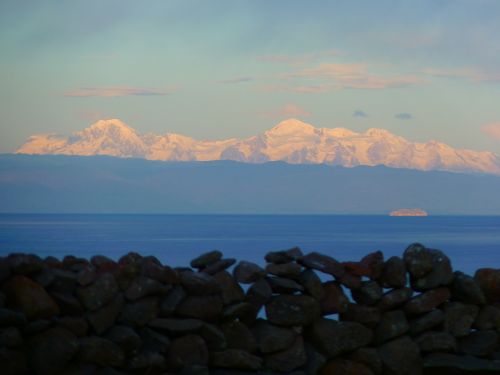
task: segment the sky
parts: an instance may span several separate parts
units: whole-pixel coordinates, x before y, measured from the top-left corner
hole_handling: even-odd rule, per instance
[[[75,0],[64,2],[53,0],[0,0],[0,153],[14,152],[31,134],[50,133],[69,135],[100,119],[118,118],[142,133],[180,133],[199,139],[217,139],[250,136],[265,131],[286,118],[298,118],[319,127],[344,127],[357,131],[375,127],[385,129],[414,141],[439,140],[455,147],[500,152],[500,1],[494,0],[323,0],[149,0],[144,2],[124,0]]]

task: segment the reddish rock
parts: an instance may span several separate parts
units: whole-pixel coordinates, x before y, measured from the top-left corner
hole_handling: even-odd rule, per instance
[[[314,269],[324,273],[329,274],[336,277],[342,277],[345,272],[344,266],[339,262],[333,258],[326,255],[321,254],[313,252],[299,258],[297,261],[305,267],[310,269]]]
[[[15,276],[5,283],[3,288],[6,294],[9,305],[23,312],[24,315],[30,320],[42,318],[49,318],[60,313],[60,309],[56,303],[45,290],[44,288],[30,279],[21,275]]]
[[[265,269],[267,273],[277,276],[282,277],[294,278],[297,279],[300,275],[303,267],[299,264],[294,262],[284,263],[276,264],[272,263],[267,265]]]
[[[384,287],[401,288],[405,287],[407,283],[406,268],[404,261],[400,257],[394,256],[386,260],[380,280],[380,282]]]
[[[190,262],[191,267],[196,268],[202,269],[218,261],[222,258],[222,254],[221,252],[217,250],[213,250],[213,251],[208,252],[201,255],[197,257]]]
[[[202,272],[212,275],[223,271],[232,266],[236,261],[236,259],[230,258],[228,259],[223,259],[219,260],[216,262],[209,265],[202,269]]]
[[[398,289],[395,289],[385,293],[380,301],[377,306],[384,311],[393,309],[399,307],[409,301],[412,296],[413,292],[410,288],[402,288]]]
[[[357,276],[363,276],[368,277],[375,280],[381,276],[384,266],[384,259],[382,251],[376,251],[365,256],[358,262],[344,262],[343,264],[347,272]]]
[[[346,272],[342,277],[337,278],[337,281],[347,288],[352,290],[359,289],[362,285],[362,277],[360,276],[354,275],[350,273]]]
[[[153,262],[143,262],[141,269],[141,275],[158,281],[164,284],[177,284],[180,280],[177,271],[172,268],[168,266],[159,265]]]
[[[326,315],[340,313],[345,313],[347,310],[349,302],[342,289],[339,285],[334,282],[327,282],[323,284],[324,297],[320,301],[322,315]]]
[[[215,280],[218,284],[220,288],[223,302],[224,305],[229,305],[234,303],[243,301],[245,297],[245,293],[241,287],[226,270],[218,273],[213,276]]]
[[[281,295],[272,298],[271,301],[266,304],[266,312],[269,322],[273,324],[285,326],[299,326],[308,325],[314,321],[320,314],[320,307],[318,302],[310,296],[302,295]]]
[[[478,269],[475,273],[474,278],[477,283],[484,293],[486,298],[487,302],[492,303],[500,302],[500,270],[496,269],[487,268]]]
[[[425,292],[415,297],[405,304],[404,309],[405,313],[409,315],[416,315],[425,313],[430,311],[447,301],[450,297],[450,293],[448,288],[441,287],[436,289]]]
[[[245,261],[240,261],[233,271],[233,277],[237,282],[246,284],[255,282],[265,277],[266,273],[261,267],[254,263]]]
[[[325,294],[321,280],[316,273],[312,270],[306,270],[301,273],[299,278],[299,282],[304,288],[305,292],[313,297],[318,300],[323,299]]]
[[[269,263],[279,264],[282,263],[286,263],[294,261],[301,257],[303,255],[301,249],[297,247],[295,247],[288,250],[276,251],[268,252],[265,256],[265,260]]]

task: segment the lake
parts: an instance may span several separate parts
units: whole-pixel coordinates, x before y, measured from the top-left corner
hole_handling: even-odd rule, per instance
[[[34,214],[0,214],[0,255],[16,252],[29,252],[44,256],[52,255],[60,258],[69,254],[85,257],[100,254],[116,259],[130,251],[158,257],[162,262],[175,266],[188,265],[191,259],[203,252],[218,248],[228,257],[264,263],[265,252],[298,246],[304,251],[318,251],[332,256],[340,260],[357,260],[371,251],[382,250],[386,256],[401,255],[409,243],[420,242],[429,247],[443,250],[451,259],[455,268],[469,273],[480,267],[491,267],[500,268],[500,216],[439,216],[417,217],[360,216],[300,215],[194,215]]]

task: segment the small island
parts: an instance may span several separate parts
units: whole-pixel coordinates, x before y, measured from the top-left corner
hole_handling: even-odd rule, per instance
[[[390,212],[389,216],[428,216],[428,214],[425,210],[417,208],[413,209],[409,209],[405,208],[407,209],[401,209]]]

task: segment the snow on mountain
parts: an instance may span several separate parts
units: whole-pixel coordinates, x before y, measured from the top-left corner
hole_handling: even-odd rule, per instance
[[[54,135],[34,135],[15,153],[32,154],[106,155],[122,157],[136,157],[154,160],[200,161],[215,160],[233,160],[254,163],[281,160],[289,163],[314,164],[322,163],[350,167],[360,165],[374,166],[381,165],[398,168],[406,168],[422,170],[440,170],[460,172],[479,172],[500,174],[500,157],[490,152],[455,149],[445,144],[435,141],[424,143],[411,142],[386,130],[373,128],[363,133],[358,133],[342,128],[319,128],[295,119],[283,121],[268,131],[246,139],[231,139],[215,141],[197,140],[183,135],[170,133],[163,135],[148,134],[142,135],[117,119],[99,121],[70,137],[61,137]]]

